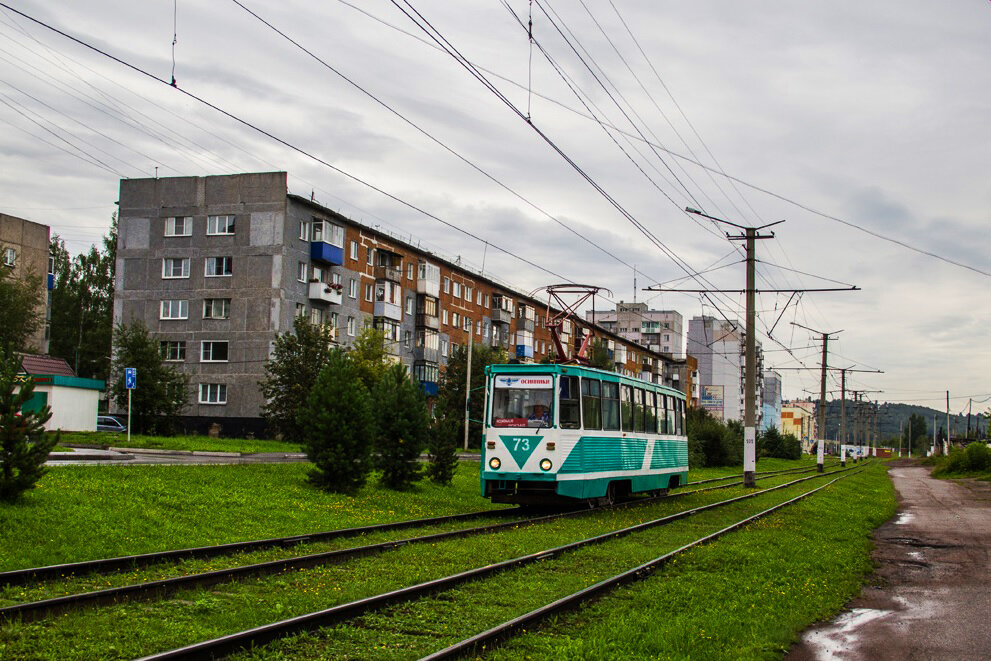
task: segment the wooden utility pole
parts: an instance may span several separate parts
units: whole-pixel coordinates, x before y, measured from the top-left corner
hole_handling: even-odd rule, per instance
[[[818,424],[817,457],[817,472],[824,473],[824,450],[826,434],[826,378],[828,367],[828,341],[830,335],[837,334],[842,331],[825,332],[816,330],[793,322],[792,325],[820,334],[822,343],[822,354],[820,376],[820,390]]]

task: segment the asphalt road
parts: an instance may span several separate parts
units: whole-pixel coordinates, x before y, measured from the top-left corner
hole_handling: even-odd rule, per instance
[[[937,480],[930,477],[927,468],[903,466],[890,470],[901,503],[896,517],[875,531],[877,574],[848,610],[830,623],[808,630],[785,658],[790,661],[830,659],[857,660],[991,660],[991,482]]]

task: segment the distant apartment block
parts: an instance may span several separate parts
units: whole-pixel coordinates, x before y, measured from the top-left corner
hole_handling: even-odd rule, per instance
[[[0,213],[0,268],[9,269],[11,275],[16,278],[34,275],[38,279],[41,296],[41,302],[38,313],[43,316],[43,321],[38,330],[29,341],[31,347],[40,353],[47,354],[49,344],[48,337],[51,314],[49,292],[53,286],[52,265],[49,246],[50,230],[49,226],[5,214]]]
[[[698,360],[699,388],[699,404],[719,419],[744,421],[745,347],[745,335],[743,327],[739,323],[705,316],[690,319],[687,337],[687,352]],[[755,409],[756,423],[759,428],[762,415],[763,381],[763,354],[760,342],[757,342]]]
[[[429,395],[436,395],[439,376],[453,348],[471,341],[504,347],[517,361],[539,361],[553,354],[551,335],[545,324],[545,303],[393,236],[340,215],[310,199],[287,193],[286,172],[217,176],[121,180],[118,255],[114,322],[143,321],[160,345],[163,357],[189,375],[191,392],[184,422],[188,428],[205,428],[218,421],[224,434],[261,433],[260,409],[264,402],[258,386],[277,334],[291,331],[296,316],[332,326],[336,343],[347,347],[366,325],[385,331],[388,353],[407,366]],[[670,357],[640,346],[601,328],[617,371],[673,386],[681,374]],[[580,344],[583,330],[568,323],[563,340],[570,345]]]
[[[791,401],[783,403],[781,413],[781,429],[782,433],[795,435],[802,443],[803,451],[808,451],[817,437],[817,423],[815,415],[815,403],[810,401]]]
[[[679,312],[667,310],[649,310],[647,303],[627,303],[620,301],[613,310],[586,311],[586,321],[593,322],[627,339],[656,352],[669,354],[677,358],[685,358],[683,339],[683,317]]]
[[[782,404],[782,380],[779,372],[772,370],[764,370],[763,377],[762,418],[760,428],[762,432],[774,426],[781,432]]]

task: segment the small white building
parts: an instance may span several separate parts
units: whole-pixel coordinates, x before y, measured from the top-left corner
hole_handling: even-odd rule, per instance
[[[52,408],[52,416],[44,426],[48,430],[81,431],[96,431],[98,409],[100,394],[105,388],[105,382],[100,380],[76,377],[64,359],[43,355],[23,354],[21,363],[23,379],[30,378],[34,383],[34,396],[23,406],[24,410],[36,411],[46,404]]]

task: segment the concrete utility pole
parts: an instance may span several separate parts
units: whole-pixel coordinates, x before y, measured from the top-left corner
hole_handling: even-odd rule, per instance
[[[820,390],[818,424],[817,459],[817,472],[824,473],[824,449],[826,434],[826,378],[828,367],[828,341],[830,335],[837,334],[842,331],[825,332],[816,330],[803,325],[792,322],[793,325],[821,335],[822,347],[822,352],[820,382]]]
[[[912,432],[912,420],[910,415],[908,426],[908,441],[909,453],[909,457],[911,457]]]
[[[846,413],[845,399],[846,393],[846,368],[841,369],[841,406],[840,439],[840,450],[841,466],[845,467],[846,465]]]
[[[946,414],[947,428],[944,446],[944,456],[948,456],[950,444],[950,398],[949,389],[946,392]]]

